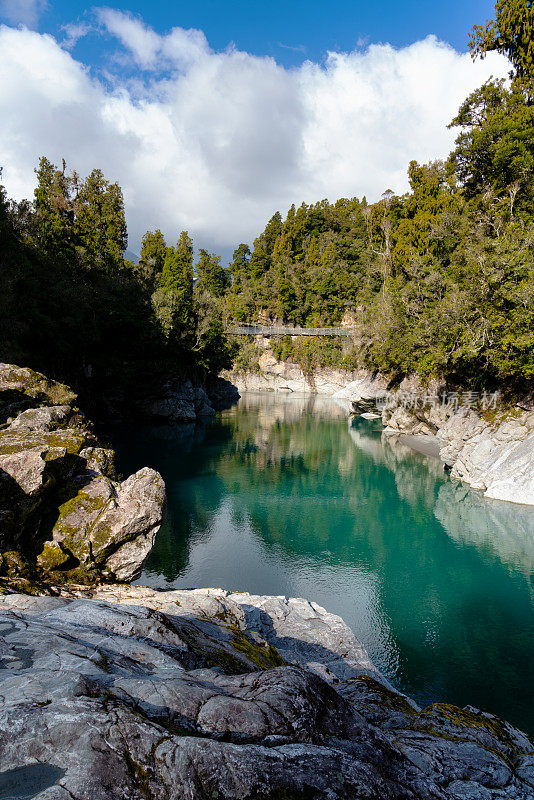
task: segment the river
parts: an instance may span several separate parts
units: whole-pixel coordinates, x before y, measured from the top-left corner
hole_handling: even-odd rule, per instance
[[[347,412],[327,398],[266,394],[244,396],[236,406],[202,426],[145,427],[118,431],[113,437],[121,470],[126,473],[145,465],[159,469],[167,484],[168,514],[139,583],[162,588],[215,586],[255,593],[306,597],[342,616],[392,683],[424,705],[437,700],[461,705],[470,704],[492,711],[534,735],[534,509],[485,499],[480,494],[447,478],[438,459],[418,454],[382,436],[379,424],[361,419],[347,420]]]

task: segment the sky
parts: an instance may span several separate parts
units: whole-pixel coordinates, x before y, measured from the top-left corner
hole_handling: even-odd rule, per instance
[[[411,159],[423,162],[447,156],[458,132],[446,128],[464,98],[491,76],[505,76],[509,65],[496,53],[474,63],[466,51],[469,29],[493,16],[493,3],[480,0],[451,0],[447,3],[344,0],[196,1],[133,0],[89,7],[78,0],[0,0],[0,165],[8,194],[18,200],[33,195],[36,162],[42,154],[59,164],[62,158],[83,176],[96,166],[124,189],[130,248],[138,253],[143,232],[160,226],[170,243],[186,228],[197,245],[228,256],[241,240],[250,243],[277,209],[285,214],[291,204],[364,195],[376,201],[387,188],[401,194],[408,189],[406,170]]]

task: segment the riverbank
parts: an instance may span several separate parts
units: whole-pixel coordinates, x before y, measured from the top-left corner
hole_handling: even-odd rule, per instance
[[[418,450],[429,448],[439,455],[452,478],[461,480],[481,492],[487,498],[534,506],[534,406],[530,397],[514,404],[504,403],[495,394],[449,392],[435,381],[423,387],[420,381],[412,377],[404,380],[394,389],[384,385],[386,380],[370,375],[347,386],[335,396],[348,402],[355,413],[364,413],[372,409],[378,413],[384,426],[384,435],[404,437],[404,442]]]
[[[345,407],[348,413],[373,414],[382,420],[385,435],[411,437],[403,440],[416,450],[439,456],[451,476],[482,492],[488,498],[534,506],[534,399],[529,397],[505,403],[494,394],[450,391],[436,380],[424,385],[419,378],[411,376],[394,386],[386,376],[361,369],[353,372],[320,367],[307,374],[298,363],[277,361],[267,339],[256,371],[245,372],[233,371],[223,373],[224,378],[233,383],[239,391],[263,391],[328,395]]]
[[[110,587],[97,591],[93,599],[0,597],[0,622],[4,631],[4,655],[10,668],[1,674],[0,744],[2,755],[1,789],[23,786],[28,797],[115,798],[117,785],[132,798],[222,798],[240,800],[313,797],[319,800],[348,800],[357,796],[446,800],[504,798],[528,800],[534,789],[534,748],[525,734],[495,717],[474,709],[435,704],[421,711],[415,704],[386,685],[344,622],[309,601],[224,592],[216,589],[158,593],[137,587]],[[62,663],[60,675],[53,666]]]

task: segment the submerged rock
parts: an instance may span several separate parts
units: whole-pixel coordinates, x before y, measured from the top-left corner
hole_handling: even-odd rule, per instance
[[[26,589],[47,583],[60,584],[71,581],[97,582],[103,579],[130,580],[139,575],[162,520],[165,501],[165,488],[161,476],[152,469],[144,469],[122,482],[115,480],[113,452],[100,446],[87,419],[72,405],[77,396],[66,387],[50,381],[33,371],[0,364],[0,404],[6,420],[0,428],[0,584],[18,582]],[[28,404],[37,401],[44,405],[28,408]],[[5,416],[16,408],[20,411],[14,416]]]
[[[281,800],[323,800],[492,799],[528,800],[534,796],[534,748],[528,737],[505,722],[476,709],[435,704],[421,711],[407,698],[388,687],[344,622],[312,603],[216,590],[158,592],[138,587],[102,587],[92,600],[11,595],[0,599],[2,645],[0,679],[0,794],[16,780],[20,796],[42,800],[110,798],[196,800]]]

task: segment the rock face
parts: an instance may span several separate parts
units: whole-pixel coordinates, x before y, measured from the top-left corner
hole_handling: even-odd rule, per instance
[[[48,380],[40,374],[8,365],[0,365],[0,531],[0,581],[18,581],[27,590],[42,583],[62,584],[69,581],[130,580],[138,575],[151,548],[163,517],[165,490],[161,475],[146,467],[122,482],[115,480],[113,451],[101,447],[86,419],[75,407],[76,396],[66,387]]]
[[[355,373],[349,371],[330,368],[318,368],[311,373],[305,373],[298,363],[290,361],[278,361],[270,350],[266,350],[259,359],[259,372],[246,372],[232,371],[224,372],[223,376],[233,384],[239,392],[248,391],[272,391],[327,395],[332,396],[354,380]]]
[[[448,464],[453,465],[451,475],[467,482],[474,488],[483,490],[485,497],[519,503],[534,505],[534,413],[515,408],[497,414],[489,422],[470,409],[463,409],[452,416],[437,433],[441,444],[441,457]]]
[[[161,420],[169,422],[185,422],[194,421],[200,418],[213,416],[215,411],[204,388],[193,384],[189,379],[180,379],[176,378],[168,381],[158,387],[156,396],[152,398],[144,398],[138,402],[138,408],[143,416],[156,420]]]
[[[442,460],[451,471],[451,475],[482,491],[485,497],[534,506],[534,411],[517,406],[510,408],[497,406],[485,411],[476,405],[463,405],[459,403],[441,402],[445,389],[435,381],[424,387],[414,377],[406,379],[393,391],[388,391],[383,377],[369,375],[350,385],[335,397],[348,398],[355,412],[374,409],[380,412],[386,435],[395,436],[406,434],[433,439]]]
[[[0,681],[0,796],[49,800],[114,800],[119,797],[135,800],[209,800],[338,800],[401,800],[532,799],[534,792],[534,752],[531,740],[507,723],[475,709],[436,704],[421,711],[405,697],[388,688],[342,620],[305,601],[258,597],[212,590],[157,592],[135,587],[100,589],[95,599],[41,598],[13,595],[0,599],[2,642]]]

